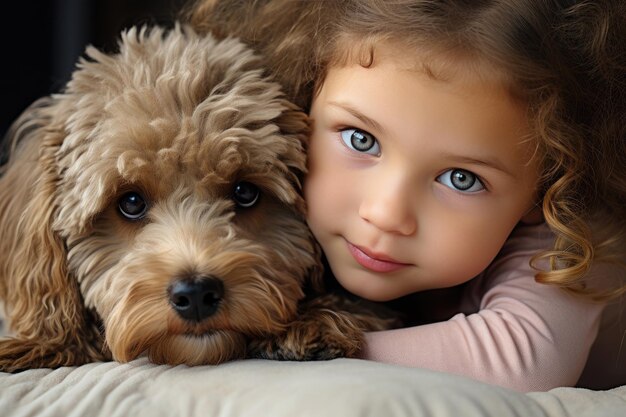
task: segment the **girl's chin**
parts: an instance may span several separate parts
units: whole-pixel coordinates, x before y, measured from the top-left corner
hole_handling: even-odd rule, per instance
[[[339,276],[335,275],[337,280],[344,289],[357,296],[370,301],[377,302],[387,302],[407,295],[416,291],[405,291],[384,277],[374,276],[370,273],[364,273],[364,271],[353,270],[345,272]],[[349,277],[349,279],[341,279],[341,277]]]

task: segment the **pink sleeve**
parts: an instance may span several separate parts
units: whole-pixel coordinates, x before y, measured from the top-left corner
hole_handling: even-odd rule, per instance
[[[574,386],[584,367],[591,346],[596,336],[603,306],[572,296],[557,288],[536,283],[528,263],[529,256],[507,256],[490,273],[496,279],[489,279],[489,284],[473,286],[479,293],[479,311],[471,315],[458,314],[447,321],[407,328],[368,334],[364,358],[377,361],[448,372],[521,391],[541,391],[560,386]]]

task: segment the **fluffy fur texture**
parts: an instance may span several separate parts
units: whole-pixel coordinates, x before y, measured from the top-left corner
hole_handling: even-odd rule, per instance
[[[145,353],[155,362],[173,364],[212,364],[246,356],[286,359],[320,359],[358,354],[364,328],[381,328],[385,322],[366,315],[345,313],[338,297],[326,296],[303,304],[305,287],[318,288],[320,283],[319,251],[306,225],[299,181],[305,172],[305,151],[308,128],[307,116],[284,98],[279,85],[264,76],[260,59],[235,39],[218,40],[178,27],[172,31],[133,29],[122,35],[119,54],[106,55],[90,47],[63,93],[42,99],[25,112],[10,131],[11,158],[1,171],[0,185],[0,296],[5,302],[13,337],[0,340],[0,369],[6,371],[73,365],[105,360],[129,361]],[[186,320],[173,307],[172,288],[177,282],[192,283],[208,278],[224,287],[216,297],[216,312],[200,320]],[[250,206],[237,198],[252,199],[256,186],[260,192],[258,200]],[[136,218],[128,217],[144,207],[145,211]]]

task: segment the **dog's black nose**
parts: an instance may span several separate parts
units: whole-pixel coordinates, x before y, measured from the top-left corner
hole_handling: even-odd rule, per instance
[[[223,283],[220,279],[210,276],[203,276],[190,279],[181,279],[171,284],[168,290],[170,304],[182,319],[199,322],[209,317],[215,313],[224,294],[224,288]]]

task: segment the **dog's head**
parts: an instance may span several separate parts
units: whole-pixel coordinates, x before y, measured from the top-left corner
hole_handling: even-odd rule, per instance
[[[106,345],[116,360],[128,361],[146,352],[154,362],[177,364],[217,363],[244,354],[246,338],[279,332],[294,315],[306,281],[318,277],[318,251],[305,223],[300,181],[305,171],[305,149],[308,131],[307,117],[281,95],[280,86],[264,76],[261,60],[236,39],[217,40],[179,28],[169,31],[156,28],[148,31],[132,29],[122,36],[119,53],[109,56],[90,48],[63,94],[56,95],[38,111],[45,124],[22,136],[40,137],[37,146],[25,142],[8,169],[19,170],[19,159],[38,151],[37,175],[23,173],[23,178],[32,178],[34,185],[23,189],[32,196],[25,208],[40,224],[27,230],[47,238],[32,255],[50,259],[44,269],[24,280],[46,279],[45,274],[60,273],[76,284],[80,296],[64,298],[63,303],[80,301],[102,319]],[[33,265],[34,260],[19,260]],[[44,299],[47,294],[33,294]]]

